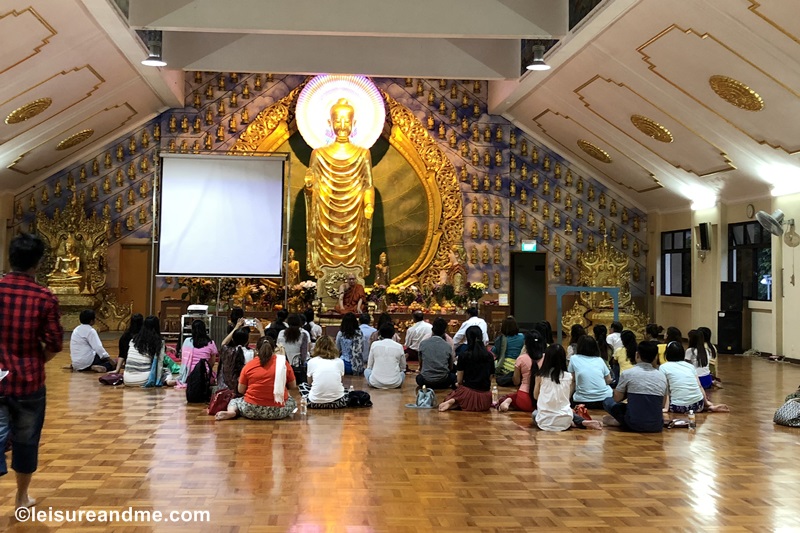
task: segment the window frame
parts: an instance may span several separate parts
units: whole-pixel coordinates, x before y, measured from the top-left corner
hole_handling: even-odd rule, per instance
[[[691,273],[692,265],[693,240],[691,228],[684,229],[661,232],[661,265],[660,296],[691,297],[692,293]],[[681,266],[681,286],[678,292],[671,290],[672,286],[670,281],[670,292],[667,292],[667,280],[671,278],[671,272],[672,260],[675,255],[679,255]],[[674,245],[676,238],[679,235],[682,239],[682,244],[679,248]],[[666,243],[668,235],[672,244],[668,247]]]
[[[768,302],[773,300],[773,294],[774,282],[770,284],[770,288],[767,291],[769,297],[760,297],[759,292],[760,277],[759,272],[759,263],[762,252],[766,251],[769,258],[769,271],[768,275],[772,276],[772,234],[761,226],[757,221],[748,221],[739,223],[732,223],[728,225],[728,281],[739,281],[743,283],[743,298],[747,300]],[[737,279],[737,272],[736,265],[742,262],[742,257],[736,253],[745,251],[750,251],[750,268],[754,275],[751,280]],[[735,237],[738,228],[742,228],[742,243],[737,243]],[[750,232],[748,228],[753,228]]]

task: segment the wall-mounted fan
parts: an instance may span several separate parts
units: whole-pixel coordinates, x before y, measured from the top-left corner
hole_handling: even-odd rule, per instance
[[[800,245],[800,236],[795,229],[794,219],[784,220],[784,214],[781,210],[777,210],[771,214],[764,211],[760,211],[756,214],[756,218],[762,227],[774,235],[779,236],[783,235],[783,239],[787,246],[791,248],[795,248]],[[793,250],[792,263],[792,272],[789,283],[793,286],[795,285],[794,260],[794,252]],[[788,231],[784,232],[784,225],[788,227]]]

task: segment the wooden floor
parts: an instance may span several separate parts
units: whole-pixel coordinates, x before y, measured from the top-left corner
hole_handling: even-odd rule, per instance
[[[48,365],[48,407],[39,463],[30,494],[39,499],[38,509],[91,510],[128,509],[210,511],[210,523],[164,524],[18,523],[13,517],[14,474],[0,479],[0,531],[165,531],[296,532],[605,530],[610,531],[680,530],[731,531],[800,530],[800,431],[772,425],[772,415],[784,396],[800,385],[800,366],[742,357],[720,356],[725,389],[714,393],[714,401],[729,403],[732,414],[699,415],[696,434],[677,428],[658,435],[625,434],[614,429],[549,433],[532,428],[529,414],[473,413],[407,409],[404,404],[412,401],[413,389],[408,382],[402,391],[372,391],[373,409],[313,412],[307,418],[272,422],[239,420],[215,423],[199,406],[187,406],[182,391],[128,389],[99,386],[96,375],[72,373],[61,368],[69,359],[65,354]],[[364,388],[362,377],[353,381],[356,388]]]

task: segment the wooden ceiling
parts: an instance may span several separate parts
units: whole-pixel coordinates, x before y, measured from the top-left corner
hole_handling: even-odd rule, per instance
[[[7,121],[0,126],[0,191],[20,192],[169,107],[183,107],[182,68],[193,70],[288,72],[350,71],[376,76],[490,79],[490,112],[501,114],[588,173],[600,179],[648,211],[682,209],[693,203],[732,202],[769,195],[772,187],[800,185],[800,61],[800,26],[795,0],[607,0],[567,33],[565,3],[512,0],[449,0],[434,4],[413,0],[400,10],[398,1],[375,0],[383,9],[357,10],[366,0],[343,0],[337,7],[304,1],[274,3],[268,13],[254,0],[240,0],[234,5],[203,0],[130,0],[130,24],[110,0],[7,0],[0,11],[0,38],[5,50],[0,62],[0,112]],[[551,71],[526,73],[518,79],[521,38],[561,38],[546,56]],[[132,27],[164,30],[164,56],[174,70],[140,66],[145,50]]]

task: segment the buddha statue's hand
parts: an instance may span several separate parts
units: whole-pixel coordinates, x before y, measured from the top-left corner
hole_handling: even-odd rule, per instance
[[[373,208],[372,204],[367,204],[364,209],[364,214],[367,219],[371,219],[374,211],[374,206]]]
[[[304,181],[304,185],[306,189],[311,189],[313,186],[313,177],[311,173],[306,173]]]

